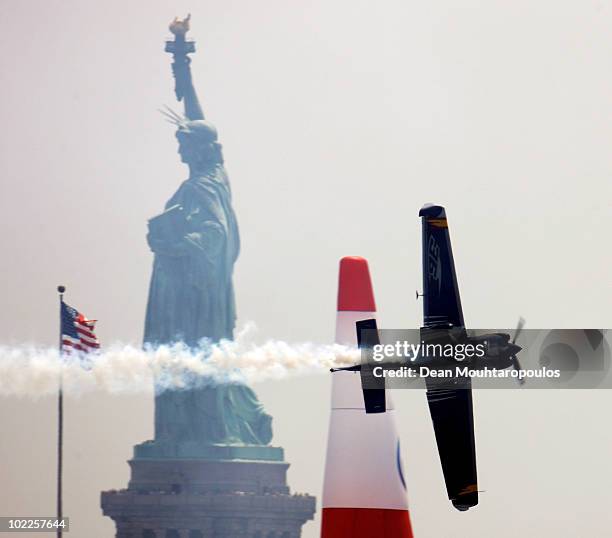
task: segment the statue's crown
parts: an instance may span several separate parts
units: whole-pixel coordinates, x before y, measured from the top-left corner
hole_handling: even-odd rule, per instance
[[[179,132],[195,136],[200,142],[207,143],[217,142],[218,137],[218,133],[216,128],[209,122],[205,120],[190,120],[180,125]]]

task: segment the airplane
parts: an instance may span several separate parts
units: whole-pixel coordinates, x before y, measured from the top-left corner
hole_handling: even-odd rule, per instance
[[[466,358],[461,364],[472,370],[485,368],[504,369],[512,367],[520,372],[521,368],[517,355],[521,350],[516,341],[524,325],[524,319],[520,319],[513,338],[507,333],[494,333],[476,336],[469,334],[465,326],[446,215],[445,208],[439,205],[427,204],[418,212],[422,222],[422,243],[423,293],[416,295],[423,297],[424,321],[420,331],[421,341],[427,344],[444,342],[468,344],[484,344],[487,353],[482,357]],[[426,394],[449,500],[458,511],[465,511],[478,504],[478,493],[471,378],[456,378],[439,380],[425,377]],[[384,379],[379,386],[372,388],[371,379],[367,389],[363,384],[365,364],[344,369],[362,371],[362,384],[366,413],[376,413],[385,412]],[[378,343],[375,319],[357,321],[356,328],[360,347],[371,347]],[[444,362],[451,363],[454,359],[433,358],[418,356],[414,365],[418,366]],[[368,335],[367,341],[360,336],[363,331]]]

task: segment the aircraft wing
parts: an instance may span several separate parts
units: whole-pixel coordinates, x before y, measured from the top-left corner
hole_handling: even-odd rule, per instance
[[[478,503],[477,477],[471,383],[469,378],[443,382],[426,377],[427,398],[449,499],[458,510],[466,510]],[[422,245],[424,320],[422,339],[426,342],[428,329],[444,327],[465,328],[445,209],[441,206],[426,205],[419,212],[422,222]]]
[[[422,222],[422,249],[423,283],[424,327],[435,325],[451,325],[455,327],[464,327],[464,322],[447,221],[445,211],[442,206],[426,205],[419,212]]]
[[[427,399],[432,420],[448,496],[452,503],[458,510],[463,511],[478,504],[477,476],[472,399],[471,382],[469,378],[461,381],[462,388],[443,387],[438,383],[434,384],[427,380]]]

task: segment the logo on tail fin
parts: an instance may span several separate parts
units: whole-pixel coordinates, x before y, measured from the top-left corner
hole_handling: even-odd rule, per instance
[[[440,293],[441,285],[441,268],[442,266],[440,256],[440,248],[436,240],[433,235],[430,235],[428,242],[428,275],[431,280],[437,282],[438,294]]]

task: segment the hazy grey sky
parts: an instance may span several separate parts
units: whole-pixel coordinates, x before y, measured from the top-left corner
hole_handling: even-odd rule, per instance
[[[0,34],[2,144],[0,154],[3,273],[0,342],[57,343],[57,283],[68,286],[68,300],[99,321],[100,340],[140,342],[152,256],[145,245],[146,219],[157,213],[187,173],[177,157],[173,129],[156,110],[163,104],[175,105],[169,56],[162,51],[170,18],[192,12],[192,35],[199,47],[191,65],[207,117],[219,128],[244,244],[235,277],[240,321],[255,320],[264,337],[327,342],[333,338],[337,262],[342,255],[357,254],[369,258],[383,328],[418,327],[422,306],[413,299],[421,280],[419,206],[430,200],[447,206],[466,322],[473,327],[513,327],[521,314],[531,328],[611,327],[610,253],[612,146],[612,1],[362,1],[352,0],[183,2],[139,1],[3,1]],[[395,393],[415,533],[419,538],[608,536],[612,520],[609,504],[612,393],[606,392],[478,392],[474,399],[482,504],[465,515],[454,511],[447,500],[424,395],[414,391]],[[131,446],[152,436],[152,399],[148,396],[116,397],[98,394],[67,401],[65,505],[74,537],[105,538],[113,535],[113,523],[99,511],[99,490],[126,487]],[[0,515],[50,515],[54,509],[54,400],[0,400]],[[285,446],[292,489],[320,496],[329,406],[329,377],[323,376],[259,384],[256,389],[275,421],[275,444]],[[318,536],[319,521],[304,527],[304,538]]]

